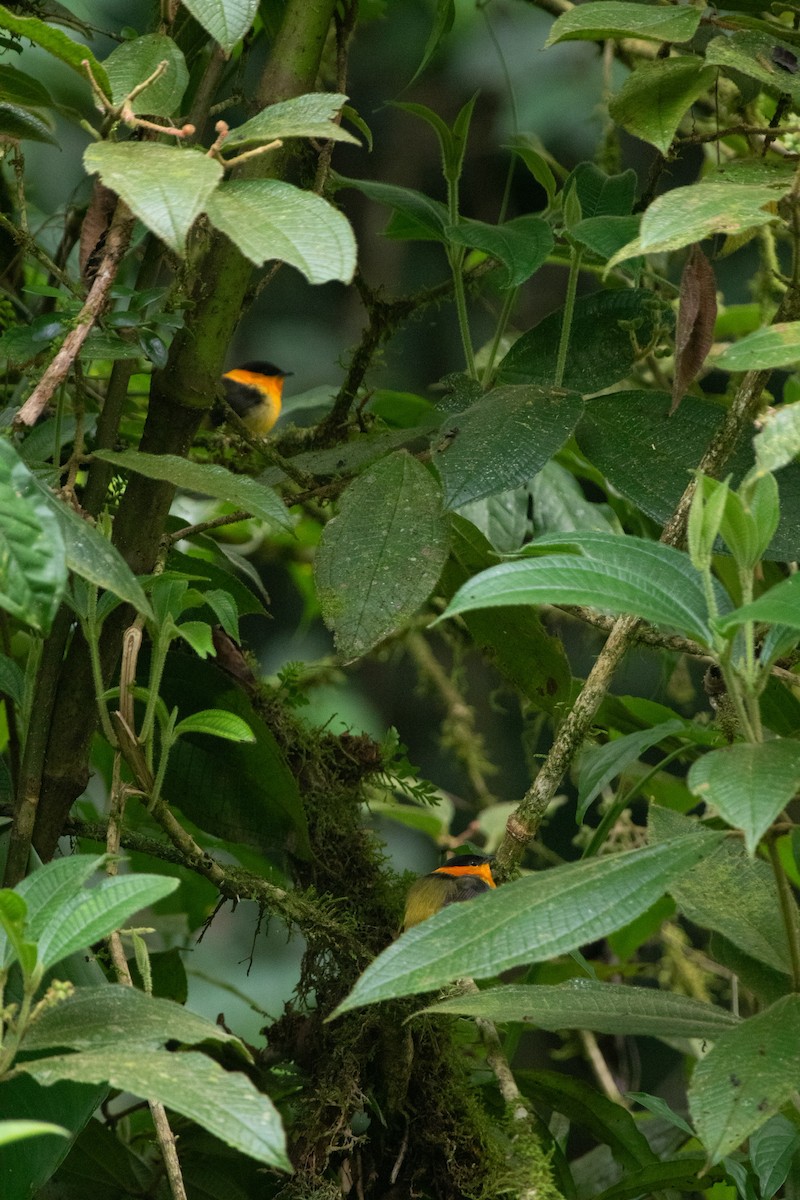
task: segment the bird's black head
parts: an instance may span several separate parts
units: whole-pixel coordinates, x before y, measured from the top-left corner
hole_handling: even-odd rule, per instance
[[[490,856],[475,854],[463,854],[449,858],[440,869],[447,869],[451,867],[478,867],[493,861],[494,855]]]
[[[271,377],[275,376],[283,378],[294,373],[284,371],[273,363],[265,361],[249,361],[230,369],[240,370]]]

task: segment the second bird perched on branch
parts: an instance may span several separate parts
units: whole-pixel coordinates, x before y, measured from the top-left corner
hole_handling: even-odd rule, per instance
[[[440,868],[414,881],[407,895],[403,927],[404,931],[418,924],[449,904],[471,900],[476,896],[495,888],[491,870],[491,858],[483,855],[465,854],[452,857]]]

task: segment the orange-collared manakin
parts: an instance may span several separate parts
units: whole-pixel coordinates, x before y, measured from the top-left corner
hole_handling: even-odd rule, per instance
[[[259,436],[265,436],[277,422],[281,409],[284,378],[292,372],[285,372],[270,362],[252,361],[226,372],[222,377],[228,402],[250,431]]]
[[[451,858],[441,867],[429,874],[418,878],[411,886],[407,895],[403,927],[407,929],[421,922],[451,903],[466,901],[496,887],[491,872],[491,858],[475,854],[463,854]]]

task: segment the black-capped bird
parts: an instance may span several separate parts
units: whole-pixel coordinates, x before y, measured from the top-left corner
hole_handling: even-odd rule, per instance
[[[452,857],[442,866],[431,873],[415,880],[407,895],[403,926],[404,930],[418,924],[449,904],[466,901],[495,887],[491,871],[491,857],[474,854],[465,854]]]
[[[222,376],[227,401],[251,432],[259,436],[265,436],[276,423],[281,411],[284,378],[292,372],[285,372],[270,362],[254,361],[232,369]]]

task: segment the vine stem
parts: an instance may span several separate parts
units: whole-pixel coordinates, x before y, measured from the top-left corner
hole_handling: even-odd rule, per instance
[[[466,291],[464,283],[463,268],[464,253],[461,249],[458,253],[451,251],[449,255],[454,287],[454,295],[459,327],[464,353],[467,372],[471,378],[476,379],[477,375],[469,327],[466,300]]]
[[[776,839],[772,836],[767,839],[770,860],[776,882],[781,912],[788,942],[792,974],[792,984],[794,992],[800,992],[800,928],[797,908],[777,847]]]
[[[519,289],[512,287],[507,290],[494,334],[482,380],[482,385],[485,390],[491,381],[498,350],[515,305]]]
[[[558,352],[554,383],[555,387],[560,388],[563,382],[570,340],[578,280],[583,252],[582,248],[573,246],[571,251],[570,264]]]

